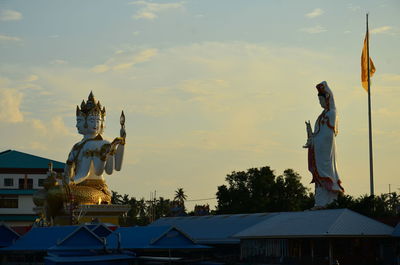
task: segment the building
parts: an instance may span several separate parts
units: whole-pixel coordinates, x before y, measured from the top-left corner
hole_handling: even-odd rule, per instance
[[[211,216],[179,217],[162,218],[154,222],[150,226],[167,225],[173,225],[190,236],[197,243],[213,246],[213,252],[210,258],[217,261],[235,263],[243,262],[251,264],[335,264],[336,260],[341,264],[393,264],[396,254],[396,233],[393,234],[394,228],[368,217],[362,215],[348,209],[334,209],[330,210],[244,214],[222,215]],[[400,231],[400,224],[397,230]]]
[[[0,153],[0,222],[4,222],[9,225],[16,226],[20,226],[31,225],[37,217],[33,209],[35,206],[32,199],[34,193],[39,189],[43,188],[43,180],[47,177],[47,173],[50,161],[53,165],[53,170],[57,172],[63,172],[65,164],[57,161],[17,151],[13,150],[7,150]]]
[[[392,235],[394,228],[368,217],[362,215],[348,209],[333,209],[327,210],[296,212],[283,212],[272,216],[268,219],[238,233],[234,236],[241,239],[241,259],[250,262],[256,262],[272,263],[277,262],[303,264],[334,264],[338,263],[342,265],[351,264],[393,264],[395,256],[395,244]]]

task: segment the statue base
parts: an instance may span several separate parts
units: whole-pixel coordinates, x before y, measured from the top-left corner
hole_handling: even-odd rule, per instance
[[[131,206],[129,205],[103,204],[83,204],[77,206],[72,210],[65,206],[63,213],[56,216],[53,220],[53,225],[67,225],[76,224],[99,223],[107,223],[115,225],[120,225],[120,219],[130,210]],[[39,213],[41,207],[36,207],[35,210]]]

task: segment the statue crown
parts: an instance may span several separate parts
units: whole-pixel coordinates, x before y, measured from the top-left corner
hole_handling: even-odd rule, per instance
[[[106,113],[105,107],[102,108],[100,101],[96,101],[92,92],[93,91],[91,91],[86,102],[83,100],[81,104],[80,109],[78,105],[76,111],[76,116],[85,116],[83,117],[92,116],[99,116],[103,119],[105,117]]]

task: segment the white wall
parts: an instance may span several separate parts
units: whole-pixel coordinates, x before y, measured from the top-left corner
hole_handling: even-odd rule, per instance
[[[0,174],[0,189],[16,189],[20,188],[18,187],[19,179],[23,179],[25,178],[25,174]],[[27,178],[29,178],[33,179],[33,189],[40,189],[43,187],[38,186],[38,183],[39,179],[43,179],[47,178],[47,175],[45,174],[27,174]],[[13,186],[4,186],[4,179],[6,178],[13,178],[14,180]]]
[[[35,214],[34,210],[33,212],[33,207],[35,207],[35,206],[32,199],[33,196],[31,195],[18,195],[18,208],[0,208],[0,214]]]

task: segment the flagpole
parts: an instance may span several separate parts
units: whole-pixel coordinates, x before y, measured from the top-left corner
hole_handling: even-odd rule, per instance
[[[371,100],[370,73],[370,66],[369,45],[369,37],[368,16],[368,12],[366,15],[366,21],[367,41],[367,63],[368,83],[368,105],[369,135],[369,144],[370,174],[370,192],[371,196],[374,196],[374,186],[373,167],[373,158],[372,137],[372,128],[371,107]]]

